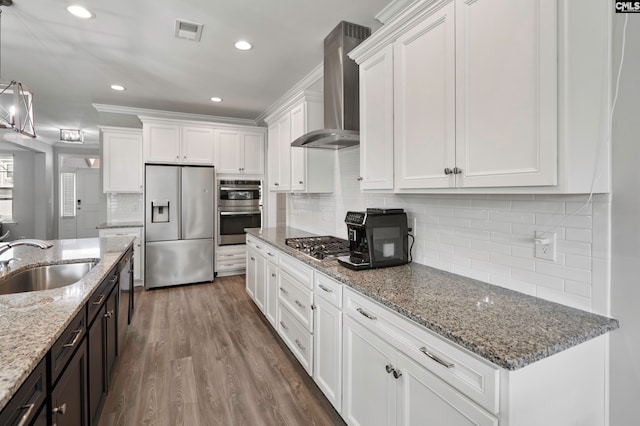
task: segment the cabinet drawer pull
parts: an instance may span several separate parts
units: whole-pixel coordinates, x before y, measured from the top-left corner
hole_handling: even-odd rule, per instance
[[[111,311],[107,311],[104,315],[105,318],[109,319],[113,316],[114,312],[113,310],[109,310]]]
[[[296,299],[294,302],[296,302],[294,303],[300,307],[300,308],[304,309],[305,307],[305,305],[301,303],[301,302]]]
[[[66,412],[66,403],[64,403],[59,407],[57,407],[53,408],[52,413],[55,414],[59,413],[60,414],[64,415]]]
[[[101,294],[96,302],[93,302],[92,305],[94,305],[98,306],[102,304],[105,298],[105,295],[103,294]]]
[[[299,184],[303,184],[303,181],[299,181]]]
[[[260,250],[262,248],[260,246],[256,245],[255,244],[256,249]]]
[[[271,273],[271,276],[275,278],[276,276],[276,274],[275,273]]]
[[[118,276],[116,275],[115,275],[109,279],[109,283],[113,284],[114,283],[118,280]]]
[[[32,412],[35,407],[35,403],[31,403],[31,404],[21,406],[20,408],[21,410],[25,409],[27,410],[24,415],[20,418],[20,421],[17,426],[25,426]]]
[[[273,253],[269,252],[267,252],[268,255],[274,257],[275,255]]]
[[[288,327],[283,323],[285,322],[281,321],[280,322],[281,327],[285,330],[288,330]]]
[[[67,348],[74,347],[75,345],[78,341],[83,331],[82,329],[79,329],[72,332],[75,333],[75,336],[71,342],[63,345],[63,347]]]
[[[437,356],[429,352],[426,348],[427,347],[422,347],[418,349],[420,350],[420,351],[431,359],[449,369],[454,367],[456,365],[447,361],[443,360]]]
[[[333,292],[333,289],[328,288],[321,284],[319,284],[319,288],[326,292],[331,293]]]
[[[281,287],[280,286],[280,290],[283,294],[287,295],[288,293],[289,292],[285,289]]]
[[[301,344],[301,342],[297,339],[295,339],[295,342],[298,347],[303,351],[307,351],[306,350],[305,346]]]
[[[365,311],[361,308],[357,308],[356,310],[361,314],[366,317],[372,320],[377,320],[377,317]]]

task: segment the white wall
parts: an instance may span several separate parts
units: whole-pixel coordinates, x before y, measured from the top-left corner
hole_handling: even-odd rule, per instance
[[[621,328],[611,333],[610,380],[610,422],[611,426],[636,424],[640,418],[640,285],[639,277],[640,261],[640,142],[640,48],[640,16],[629,14],[629,20],[623,72],[621,76],[619,97],[613,123],[613,188],[612,207],[611,280],[612,286],[611,315],[620,320]],[[615,14],[614,19],[615,34],[613,63],[615,72],[620,59],[622,22],[625,15]]]
[[[362,193],[359,189],[359,147],[337,150],[335,189],[334,194],[288,195],[287,222],[289,226],[320,234],[332,234],[346,238],[345,214],[347,210],[361,210],[367,207],[402,207],[408,214],[410,227],[415,227],[416,240],[413,250],[413,261],[582,309],[603,314],[608,314],[609,211],[610,203],[608,195],[596,195],[593,202],[578,212],[587,199],[587,195],[406,195]],[[557,228],[557,262],[534,259],[534,230],[547,230],[564,219],[567,213],[576,213]]]

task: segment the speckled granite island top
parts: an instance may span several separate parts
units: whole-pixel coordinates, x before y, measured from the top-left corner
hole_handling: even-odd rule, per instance
[[[461,276],[418,264],[412,264],[375,270],[353,271],[342,266],[335,260],[317,261],[285,245],[285,238],[315,235],[307,232],[291,228],[269,228],[265,229],[247,229],[248,233],[255,236],[384,305],[499,366],[509,370],[515,370],[606,333],[619,327],[618,321]]]
[[[52,241],[55,246],[46,250],[24,246],[16,247],[4,254],[3,258],[16,257],[22,260],[12,262],[10,275],[32,266],[93,261],[100,262],[78,282],[62,288],[47,290],[13,294],[0,295],[0,410],[6,405],[12,396],[76,315],[80,311],[99,284],[132,244],[135,239],[131,236],[110,236],[112,237]]]

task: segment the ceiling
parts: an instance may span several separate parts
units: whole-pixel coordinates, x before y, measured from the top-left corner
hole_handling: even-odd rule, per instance
[[[387,5],[390,0],[178,0],[76,0],[96,14],[94,18],[85,20],[74,17],[65,9],[72,1],[48,0],[14,0],[13,6],[2,7],[0,52],[2,81],[19,80],[33,91],[37,139],[53,144],[59,141],[59,128],[79,128],[84,130],[86,143],[97,143],[99,114],[91,103],[248,119],[255,119],[287,91],[322,62],[323,39],[342,19],[376,29],[381,25],[373,17]],[[174,38],[175,19],[180,19],[204,24],[201,43]],[[233,45],[241,38],[254,44],[252,51],[237,51]],[[114,82],[125,86],[127,91],[117,92],[109,88]],[[208,99],[214,96],[223,97],[223,102],[215,104]]]

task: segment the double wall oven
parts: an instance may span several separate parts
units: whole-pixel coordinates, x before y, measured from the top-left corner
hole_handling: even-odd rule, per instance
[[[259,180],[218,180],[218,245],[245,244],[245,228],[257,228],[261,227],[262,221],[262,182]]]

